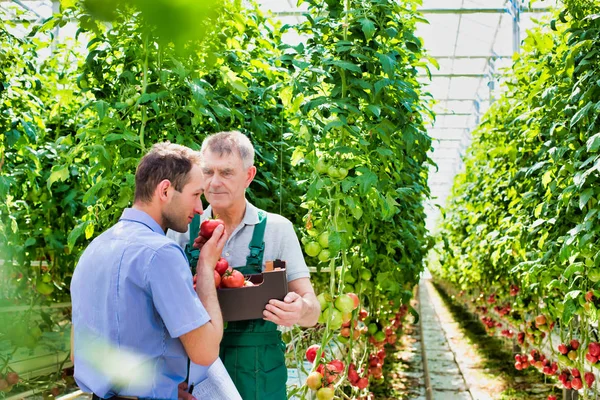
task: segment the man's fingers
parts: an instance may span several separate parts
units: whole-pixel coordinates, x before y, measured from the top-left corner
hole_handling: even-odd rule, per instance
[[[300,295],[295,292],[289,292],[285,297],[283,301],[287,303],[291,303],[301,297],[300,296]]]
[[[278,302],[280,306],[276,304],[271,303],[266,305],[265,309],[270,312],[274,314],[278,317],[285,320],[295,320],[301,312],[301,307],[294,305],[281,302]]]
[[[221,252],[225,245],[228,237],[228,234],[226,230],[224,229],[223,228],[223,232],[219,239],[217,243],[217,248],[219,252]]]
[[[203,246],[207,241],[207,240],[205,237],[199,236],[195,239],[194,238],[193,247],[196,248],[201,249]]]
[[[278,325],[282,325],[282,322],[279,317],[278,317],[274,314],[271,312],[267,310],[265,310],[264,309],[263,314],[264,319],[274,323]]]

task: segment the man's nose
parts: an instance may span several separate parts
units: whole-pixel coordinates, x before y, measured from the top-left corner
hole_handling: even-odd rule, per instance
[[[215,174],[211,179],[209,185],[212,186],[217,186],[221,185],[222,182],[220,181],[222,180],[220,176],[217,174]]]

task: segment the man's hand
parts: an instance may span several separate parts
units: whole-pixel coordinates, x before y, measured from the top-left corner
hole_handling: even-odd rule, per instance
[[[192,394],[188,393],[188,384],[185,382],[183,382],[178,385],[178,400],[196,400],[196,399]]]
[[[215,229],[211,238],[204,243],[201,249],[197,266],[197,268],[206,268],[211,270],[211,277],[217,262],[221,257],[221,254],[228,236],[223,225],[218,225]]]
[[[206,238],[200,235],[198,235],[194,240],[193,245],[192,247],[202,250],[203,247],[207,240]]]
[[[283,326],[290,327],[298,323],[305,313],[306,302],[300,295],[294,292],[289,292],[286,296],[283,301],[281,301],[274,299],[270,300],[263,312],[264,319]]]

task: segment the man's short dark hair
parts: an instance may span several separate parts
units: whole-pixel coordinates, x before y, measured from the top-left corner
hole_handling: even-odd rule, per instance
[[[188,183],[190,171],[194,165],[200,165],[200,153],[187,147],[167,142],[155,144],[145,156],[141,160],[137,168],[135,178],[135,191],[134,202],[141,201],[139,202],[147,203],[151,201],[157,186],[160,182],[166,179],[170,181],[173,186],[177,191],[181,192],[184,186]]]

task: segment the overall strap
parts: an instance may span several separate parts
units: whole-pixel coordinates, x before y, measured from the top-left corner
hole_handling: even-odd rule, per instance
[[[247,258],[246,262],[246,266],[251,266],[259,268],[262,272],[262,264],[264,253],[264,234],[266,226],[267,218],[267,213],[262,210],[258,212],[259,223],[255,225],[252,238],[249,245],[250,254]]]
[[[192,274],[195,274],[196,265],[198,261],[200,250],[193,247],[194,241],[198,235],[200,227],[200,214],[196,214],[193,219],[189,226],[189,241],[185,248],[185,253],[189,263],[192,270]]]

